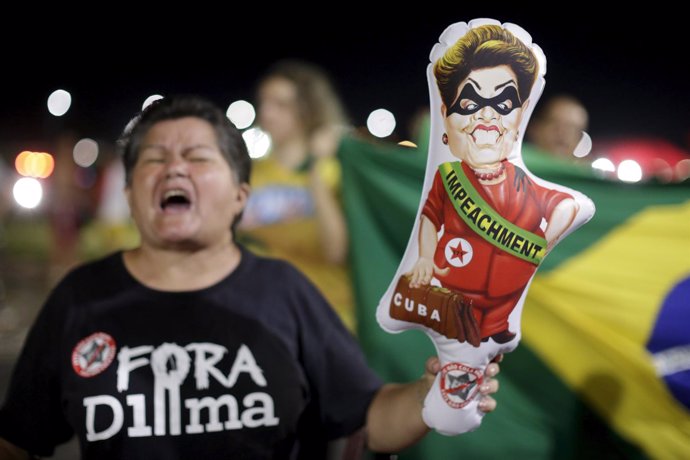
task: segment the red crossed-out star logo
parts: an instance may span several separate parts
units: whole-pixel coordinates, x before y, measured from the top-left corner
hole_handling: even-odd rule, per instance
[[[109,334],[102,332],[96,332],[81,340],[74,348],[72,354],[72,365],[75,372],[82,377],[88,378],[99,374],[105,370],[112,362],[116,353],[116,345],[114,340]]]
[[[483,381],[483,376],[480,370],[461,363],[452,362],[447,364],[442,368],[440,382],[440,389],[444,400],[450,407],[458,409],[466,406],[475,397],[478,392],[479,386]]]
[[[451,266],[458,267],[463,267],[471,262],[473,255],[473,249],[470,243],[466,240],[462,238],[453,238],[447,242],[445,249],[445,256],[447,261]]]

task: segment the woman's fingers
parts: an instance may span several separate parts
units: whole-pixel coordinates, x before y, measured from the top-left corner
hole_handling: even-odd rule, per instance
[[[488,377],[493,377],[497,375],[500,371],[500,366],[496,363],[490,363],[487,367],[485,371],[485,375]]]
[[[428,358],[426,362],[425,367],[426,372],[430,374],[435,375],[441,370],[440,360],[435,356],[431,356],[433,357]]]
[[[491,377],[493,377],[498,374],[500,370],[499,365],[494,362],[489,364],[485,371],[486,378],[479,388],[479,391],[482,396],[479,402],[479,409],[486,413],[495,410],[497,402],[490,395],[496,393],[499,389],[499,381]],[[425,365],[425,372],[420,381],[424,383],[424,393],[429,390],[431,383],[436,375],[441,371],[441,364],[438,357],[432,356],[427,359]],[[420,395],[421,401],[425,395]]]
[[[490,412],[496,409],[496,402],[492,397],[488,396],[484,396],[480,401],[478,405],[480,410],[484,412]]]
[[[497,362],[492,362],[487,367],[485,371],[485,376],[488,377],[480,387],[479,390],[483,396],[479,403],[479,409],[485,412],[490,412],[496,409],[496,401],[489,395],[497,392],[499,388],[499,381],[493,378],[500,372],[500,368]],[[495,361],[502,360],[502,355],[498,355],[494,360]]]
[[[486,395],[492,394],[497,392],[499,388],[499,384],[498,380],[494,379],[489,379],[482,384],[479,389],[481,394]]]

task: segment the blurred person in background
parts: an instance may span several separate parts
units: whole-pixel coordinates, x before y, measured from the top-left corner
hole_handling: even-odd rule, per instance
[[[574,97],[566,95],[557,95],[538,105],[526,132],[529,142],[539,149],[551,154],[564,158],[574,159],[573,153],[581,138],[583,131],[587,131],[588,123],[588,113],[584,106]]]
[[[89,194],[79,187],[77,180],[78,168],[73,159],[73,150],[78,138],[74,133],[63,133],[57,138],[55,150],[55,167],[53,175],[49,179],[49,188],[46,194],[46,208],[52,237],[50,258],[51,264],[49,276],[50,285],[54,285],[67,271],[75,266],[80,261],[79,250],[79,242],[80,230],[91,214],[91,206]]]
[[[139,236],[130,216],[130,210],[125,196],[122,192],[125,182],[125,170],[118,155],[112,155],[108,151],[103,167],[94,219],[89,222],[80,234],[80,244],[81,254],[87,259],[93,259],[123,248],[131,248],[137,245]]]
[[[296,61],[282,61],[273,66],[262,79],[258,88],[258,120],[261,128],[271,136],[272,146],[267,156],[254,162],[252,176],[253,191],[246,208],[240,228],[242,240],[259,253],[288,260],[297,266],[321,291],[348,327],[354,331],[353,298],[347,264],[348,234],[339,195],[340,181],[340,167],[336,156],[345,120],[343,108],[329,80],[322,70],[310,64]]]
[[[217,458],[324,458],[327,440],[350,435],[362,429],[368,446],[375,451],[398,451],[416,442],[429,431],[421,417],[423,400],[441,366],[436,358],[429,359],[422,378],[407,384],[385,384],[368,368],[358,345],[314,286],[287,262],[255,256],[236,243],[234,233],[250,194],[250,159],[240,134],[217,106],[196,97],[168,97],[150,105],[123,138],[127,199],[142,242],[135,249],[118,252],[72,270],[54,289],[28,335],[0,414],[0,459],[26,458],[30,455],[50,456],[56,446],[77,434],[83,459]],[[497,365],[488,365],[479,406],[482,411],[494,410]]]

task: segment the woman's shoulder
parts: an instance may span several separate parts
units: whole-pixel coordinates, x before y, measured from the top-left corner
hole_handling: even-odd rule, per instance
[[[277,293],[287,298],[304,300],[309,299],[321,301],[321,296],[318,290],[305,274],[289,261],[283,259],[257,255],[243,247],[243,256],[246,262],[241,283],[245,284],[255,290],[268,290],[273,295]]]
[[[123,279],[126,273],[122,259],[122,252],[119,251],[100,258],[82,263],[69,271],[58,284],[55,289],[57,291],[75,288],[83,292],[92,291],[97,288],[105,286],[109,286],[115,289],[121,289],[118,286]]]
[[[339,323],[337,316],[317,287],[296,267],[288,261],[280,259],[255,255],[244,249],[242,250],[247,253],[246,266],[241,282],[244,289],[252,292],[258,305],[264,302],[273,305],[284,305],[289,307],[286,311],[292,312],[295,318],[300,318],[299,322],[304,326],[318,328]]]
[[[122,251],[117,251],[107,255],[91,260],[85,262],[75,267],[69,272],[67,276],[78,277],[86,277],[93,276],[107,272],[111,273],[123,270]]]
[[[45,305],[46,309],[55,312],[65,312],[74,306],[85,301],[107,297],[123,291],[125,287],[122,283],[124,266],[121,260],[121,252],[117,252],[93,261],[86,262],[73,268],[52,288]]]
[[[240,246],[242,251],[242,256],[244,260],[245,271],[249,273],[252,278],[257,279],[265,279],[272,280],[276,282],[282,282],[288,279],[304,278],[304,275],[292,264],[286,260],[257,254],[244,246]]]

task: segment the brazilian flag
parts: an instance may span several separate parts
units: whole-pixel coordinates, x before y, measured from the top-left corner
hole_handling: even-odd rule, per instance
[[[628,184],[600,179],[587,167],[582,168],[525,147],[522,155],[529,169],[539,177],[579,190],[594,200],[598,211],[591,221],[562,241],[543,262],[532,284],[523,311],[523,340],[516,351],[506,356],[501,372],[498,410],[486,417],[477,431],[451,438],[432,433],[418,445],[399,454],[401,459],[644,459],[690,459],[690,180],[680,184],[641,183]],[[425,360],[435,353],[432,344],[422,332],[408,331],[393,335],[382,331],[375,320],[376,305],[395,273],[410,236],[419,203],[426,164],[426,146],[410,149],[347,139],[339,151],[343,167],[343,197],[350,234],[353,278],[358,308],[359,337],[372,366],[388,381],[409,381],[420,377]]]

